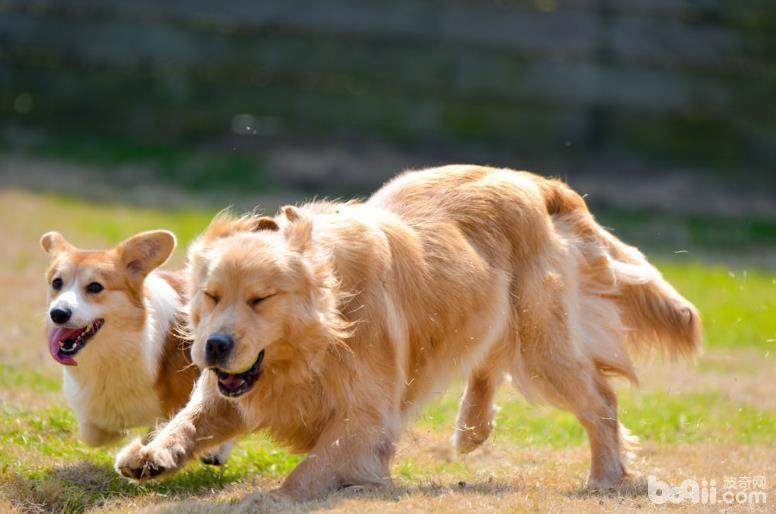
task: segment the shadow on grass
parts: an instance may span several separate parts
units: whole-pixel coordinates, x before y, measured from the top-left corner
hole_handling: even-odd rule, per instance
[[[615,489],[609,489],[605,490],[593,489],[586,487],[572,492],[568,495],[570,498],[581,499],[594,497],[605,498],[634,498],[648,495],[648,484],[646,479],[642,477],[632,477],[627,479]]]
[[[503,495],[517,492],[519,488],[511,484],[491,480],[469,484],[462,482],[454,482],[450,484],[431,483],[418,486],[394,486],[385,488],[353,487],[345,488],[331,494],[323,499],[299,503],[294,503],[288,500],[279,498],[267,489],[258,489],[230,503],[215,505],[210,500],[194,499],[183,502],[169,503],[155,508],[156,513],[167,513],[186,512],[191,514],[220,512],[227,513],[262,513],[279,512],[299,514],[331,509],[346,501],[381,502],[392,504],[410,498],[434,498],[452,495],[466,496]],[[353,506],[353,512],[359,512],[360,508]]]
[[[517,493],[523,488],[512,483],[489,480],[475,483],[455,482],[444,484],[433,482],[417,486],[394,486],[386,488],[369,488],[353,487],[342,489],[321,500],[301,503],[293,503],[276,497],[267,489],[260,487],[227,503],[214,503],[212,497],[214,491],[244,480],[244,474],[227,472],[208,466],[196,466],[162,482],[139,485],[134,485],[119,477],[110,466],[90,463],[79,463],[53,467],[39,477],[29,478],[16,474],[4,486],[5,497],[24,511],[50,512],[81,512],[102,507],[111,501],[152,495],[165,498],[166,503],[156,506],[155,512],[184,512],[195,513],[226,512],[285,512],[304,513],[334,508],[344,502],[356,501],[393,503],[412,498],[436,498],[444,496],[498,496]],[[567,495],[571,499],[604,498],[633,498],[647,495],[647,484],[644,478],[633,478],[615,490],[601,491],[585,489],[570,491]]]
[[[243,478],[239,473],[225,471],[211,466],[195,466],[163,482],[138,485],[133,484],[118,476],[110,465],[81,462],[55,466],[37,476],[25,477],[17,473],[11,474],[7,482],[3,487],[5,495],[11,502],[25,511],[50,512],[81,512],[94,508],[102,507],[107,501],[123,498],[131,498],[150,494],[162,496],[175,500],[211,493]]]

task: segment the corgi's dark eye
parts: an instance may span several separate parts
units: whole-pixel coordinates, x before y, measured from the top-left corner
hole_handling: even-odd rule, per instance
[[[56,278],[52,281],[51,285],[53,289],[58,291],[61,290],[62,286],[63,286],[63,282],[61,278]]]
[[[104,288],[100,283],[96,282],[91,282],[93,283],[88,284],[86,288],[86,292],[92,294],[96,294],[101,292]]]
[[[211,300],[212,300],[214,304],[218,304],[218,303],[220,300],[220,296],[205,291],[204,294],[207,297]]]

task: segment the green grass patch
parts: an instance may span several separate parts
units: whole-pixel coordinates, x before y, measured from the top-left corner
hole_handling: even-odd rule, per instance
[[[219,468],[194,462],[168,480],[136,486],[119,477],[112,468],[117,447],[89,448],[77,440],[77,421],[72,411],[64,406],[31,410],[4,406],[0,412],[0,483],[5,495],[18,503],[34,504],[45,511],[82,512],[92,507],[99,506],[111,499],[140,496],[151,494],[174,498],[209,493],[254,475],[274,478],[287,474],[299,462],[300,456],[291,455],[261,435],[253,435],[240,441],[226,466]]]
[[[113,499],[152,494],[175,498],[208,493],[257,475],[273,478],[285,476],[299,462],[300,456],[291,455],[261,435],[253,435],[240,441],[226,467],[219,469],[194,462],[168,480],[134,487],[119,477],[112,469],[115,448],[88,448],[76,439],[77,424],[74,414],[64,406],[33,410],[5,407],[0,412],[0,479],[4,484],[5,494],[16,501],[30,501],[53,511],[82,512]],[[680,395],[626,393],[621,395],[622,421],[643,441],[665,444],[701,442],[754,445],[771,444],[776,436],[776,414],[736,404],[716,393]],[[502,392],[501,409],[497,415],[497,425],[492,436],[493,441],[524,447],[561,448],[586,444],[584,432],[572,415],[558,410],[533,406],[509,393]],[[465,466],[459,462],[436,461],[430,464],[410,459],[396,462],[396,474],[411,484],[423,483],[442,473],[466,474]],[[453,390],[427,407],[418,424],[422,428],[445,433],[453,431],[458,394]]]
[[[706,393],[671,395],[664,393],[625,395],[621,396],[621,420],[640,440],[665,444],[702,442],[711,443],[753,445],[771,445],[776,438],[776,412],[763,410],[731,401],[720,393]]]
[[[697,306],[703,318],[705,333],[705,344],[710,347],[751,347],[767,351],[776,350],[776,277],[758,271],[735,272],[719,267],[711,267],[697,263],[691,264],[663,263],[659,265],[665,276],[677,289]]]
[[[19,368],[0,365],[0,389],[7,390],[11,390],[26,389],[33,392],[57,392],[60,388],[60,380],[56,379],[44,374],[33,371],[20,369]]]
[[[621,410],[621,421],[642,441],[665,444],[703,442],[741,444],[771,444],[776,438],[776,412],[757,409],[734,402],[717,392],[672,395],[658,392],[644,394],[636,390],[625,390],[619,395]],[[496,426],[491,437],[495,440],[524,447],[544,447],[561,448],[583,444],[587,440],[584,430],[572,414],[552,407],[532,405],[504,387],[497,402],[500,408],[496,416]],[[426,408],[419,421],[420,426],[435,432],[452,432],[458,406],[461,387],[452,390]]]
[[[177,235],[179,245],[185,246],[205,229],[217,211],[185,210],[171,212],[160,209],[138,209],[122,205],[113,205],[109,204],[95,205],[86,204],[76,199],[65,197],[49,195],[46,200],[52,209],[67,212],[66,222],[68,234],[72,232],[74,238],[83,236],[92,239],[102,239],[108,244],[115,244],[140,231],[156,229],[168,229]]]

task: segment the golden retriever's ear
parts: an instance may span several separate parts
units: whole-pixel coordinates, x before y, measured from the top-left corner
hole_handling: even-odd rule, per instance
[[[253,231],[269,230],[272,231],[279,231],[280,228],[278,224],[272,217],[263,216],[256,219],[255,224]]]
[[[298,208],[288,205],[281,208],[283,213],[289,221],[293,223],[298,220],[302,216]]]
[[[141,232],[118,245],[117,250],[131,278],[136,279],[143,279],[152,271],[166,262],[176,247],[176,238],[171,232],[164,230]]]
[[[44,251],[53,257],[64,250],[69,250],[73,248],[71,244],[67,242],[61,234],[55,231],[44,233],[40,240],[40,244]]]
[[[312,219],[295,207],[291,206],[285,206],[281,210],[289,222],[285,228],[285,234],[287,242],[291,248],[300,252],[304,252],[308,246],[311,239],[313,224]]]

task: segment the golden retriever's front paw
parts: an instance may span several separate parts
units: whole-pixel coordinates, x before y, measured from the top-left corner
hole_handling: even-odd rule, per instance
[[[156,478],[177,468],[177,459],[173,452],[168,449],[151,444],[143,446],[141,439],[136,439],[122,450],[116,457],[115,469],[121,475],[131,480],[142,481]]]

